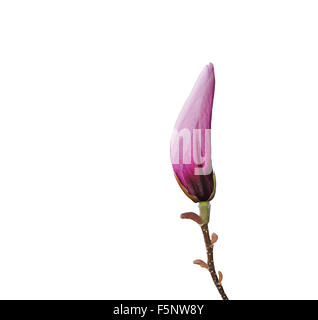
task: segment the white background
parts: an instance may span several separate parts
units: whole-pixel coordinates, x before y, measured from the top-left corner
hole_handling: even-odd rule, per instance
[[[210,61],[215,64],[216,86],[212,126],[212,159],[217,178],[217,192],[212,204],[211,230],[220,235],[215,250],[216,269],[223,271],[225,292],[233,299],[318,299],[318,240],[317,161],[318,84],[317,1],[162,1],[2,1],[0,5],[0,299],[219,299],[208,272],[192,264],[192,260],[206,257],[200,229],[191,221],[182,221],[178,216],[185,211],[197,211],[197,207],[180,190],[174,178],[169,155],[170,136],[176,119],[201,69]]]

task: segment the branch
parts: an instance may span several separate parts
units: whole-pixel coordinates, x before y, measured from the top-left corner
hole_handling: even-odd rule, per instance
[[[193,263],[198,265],[209,270],[211,276],[213,281],[223,300],[229,300],[227,296],[224,291],[222,284],[223,276],[222,272],[218,271],[218,276],[215,270],[213,254],[213,249],[214,245],[218,239],[217,234],[213,233],[210,239],[208,225],[206,224],[202,224],[202,220],[200,216],[192,212],[182,213],[181,216],[182,219],[189,219],[195,222],[200,225],[203,235],[206,248],[207,256],[207,263],[199,259],[195,260]]]

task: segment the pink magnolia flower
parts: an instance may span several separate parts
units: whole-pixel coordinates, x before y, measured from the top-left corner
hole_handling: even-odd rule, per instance
[[[170,151],[171,160],[176,179],[184,192],[189,198],[195,202],[209,201],[214,197],[215,191],[215,176],[212,169],[211,152],[211,119],[215,84],[214,69],[211,63],[204,67],[195,84],[178,117],[171,140]]]

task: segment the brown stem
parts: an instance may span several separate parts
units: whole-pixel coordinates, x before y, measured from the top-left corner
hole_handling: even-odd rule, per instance
[[[206,248],[207,254],[208,269],[210,273],[214,283],[220,294],[223,300],[229,300],[227,296],[224,291],[223,287],[221,283],[219,283],[219,280],[215,270],[213,254],[213,245],[210,238],[208,226],[207,224],[202,224],[201,227],[203,234]]]

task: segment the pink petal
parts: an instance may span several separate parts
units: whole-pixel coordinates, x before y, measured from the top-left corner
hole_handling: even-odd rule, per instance
[[[200,201],[206,201],[214,191],[211,157],[211,141],[210,137],[211,121],[214,92],[215,82],[213,65],[210,63],[203,69],[181,111],[175,125],[174,132],[171,139],[170,154],[174,172],[181,183],[190,195],[194,196]]]

